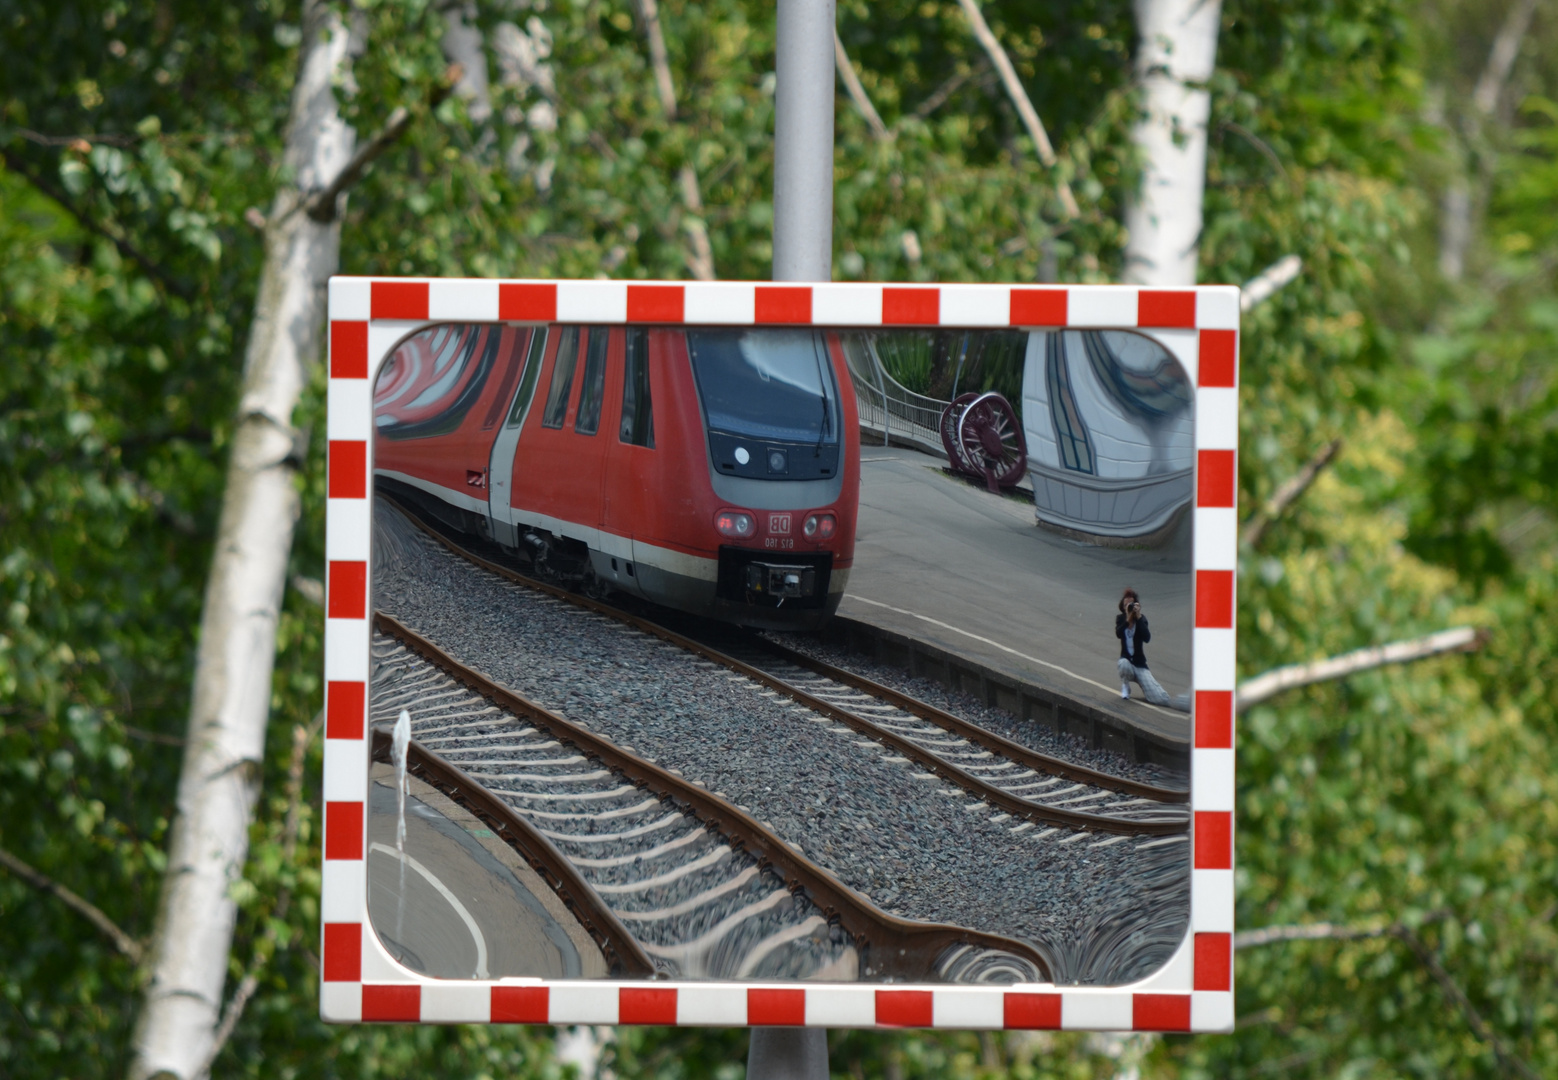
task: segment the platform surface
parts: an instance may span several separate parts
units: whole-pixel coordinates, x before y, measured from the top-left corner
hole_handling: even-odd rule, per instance
[[[867,445],[862,447],[860,506],[855,563],[839,613],[925,641],[1026,682],[1048,687],[1109,712],[1146,731],[1175,740],[1189,740],[1189,715],[1145,703],[1140,687],[1132,684],[1133,701],[1121,701],[1116,667],[1120,649],[1113,627],[1119,598],[1126,585],[1137,589],[1153,635],[1146,651],[1151,670],[1170,696],[1190,690],[1192,589],[1190,515],[1160,547],[1134,549],[1088,545],[1038,527],[1031,501],[997,495],[944,472],[945,461],[914,450]]]

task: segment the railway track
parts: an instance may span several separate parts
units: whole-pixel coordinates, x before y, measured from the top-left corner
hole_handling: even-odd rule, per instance
[[[524,857],[596,941],[614,974],[630,977],[780,978],[891,981],[1052,981],[1052,966],[1044,953],[1028,942],[958,926],[905,920],[877,908],[740,809],[673,773],[484,677],[385,613],[374,615],[372,703],[376,759],[389,760],[388,728],[405,709],[413,725],[406,769],[476,816]]]
[[[729,655],[854,718],[863,734],[890,733],[940,763],[959,770],[1010,797],[1046,811],[1083,811],[1089,815],[1085,822],[1047,818],[1056,823],[1102,828],[1098,819],[1158,827],[1157,835],[1184,832],[1188,827],[1188,792],[1115,776],[1046,755],[897,690],[764,638],[726,648]]]
[[[1115,776],[1046,755],[884,685],[755,636],[712,645],[620,608],[537,580],[480,552],[424,520],[415,508],[381,494],[433,539],[455,555],[505,579],[632,626],[789,697],[824,720],[839,723],[881,746],[888,761],[919,768],[1012,819],[1012,831],[1043,830],[1038,835],[1064,830],[1106,833],[1121,837],[1169,837],[1189,833],[1188,792]]]

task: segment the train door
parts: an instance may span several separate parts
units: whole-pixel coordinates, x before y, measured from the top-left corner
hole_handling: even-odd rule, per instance
[[[605,475],[616,414],[615,403],[608,400],[607,388],[613,382],[607,375],[619,365],[622,331],[609,327],[590,327],[587,332],[578,405],[573,420],[573,443],[571,450],[577,462],[577,480],[581,520],[598,531],[604,521]],[[600,547],[598,534],[591,547]]]
[[[531,330],[522,370],[512,402],[505,402],[507,414],[504,424],[493,443],[488,468],[489,519],[493,537],[501,544],[511,547],[518,545],[518,537],[510,515],[512,480],[518,442],[533,398],[551,328],[542,325]]]

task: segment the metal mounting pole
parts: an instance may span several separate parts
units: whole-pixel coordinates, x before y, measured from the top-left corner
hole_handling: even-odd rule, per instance
[[[835,72],[835,0],[778,0],[777,11],[773,257],[774,281],[831,281]]]
[[[821,1028],[761,1027],[752,1029],[746,1080],[828,1080],[829,1076],[826,1030]]]
[[[777,20],[773,256],[774,281],[826,282],[831,280],[835,68],[834,64],[835,0],[777,0]],[[752,1029],[746,1078],[750,1080],[829,1080],[826,1029],[803,1027],[758,1027]]]

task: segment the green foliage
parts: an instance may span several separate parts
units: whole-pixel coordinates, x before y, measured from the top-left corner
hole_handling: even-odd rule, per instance
[[[1558,190],[1557,27],[1537,18],[1500,109],[1478,120],[1468,103],[1501,15],[1466,0],[1225,0],[1214,95],[1201,278],[1242,282],[1290,251],[1304,258],[1303,277],[1247,317],[1242,338],[1240,496],[1247,515],[1333,436],[1348,439],[1338,462],[1241,562],[1240,670],[1243,675],[1468,621],[1490,630],[1480,653],[1372,673],[1272,700],[1242,718],[1238,920],[1247,927],[1299,922],[1412,923],[1498,1037],[1542,1074],[1557,1070],[1558,722],[1558,485],[1554,192]],[[0,845],[81,893],[137,938],[150,934],[178,771],[192,653],[262,240],[252,221],[273,197],[299,36],[299,4],[7,0],[0,84],[0,403]],[[493,120],[477,125],[457,97],[420,119],[348,197],[341,269],[345,273],[685,277],[688,227],[676,172],[694,163],[721,277],[765,278],[770,257],[773,5],[731,0],[662,3],[680,111],[661,114],[634,6],[623,0],[482,0],[478,18],[490,44],[506,21],[549,40],[553,88],[506,80],[491,57]],[[1053,188],[955,2],[841,3],[840,36],[893,137],[877,141],[842,94],[837,115],[835,263],[841,280],[1107,280],[1119,274],[1123,205],[1133,187],[1132,5],[1122,0],[982,4],[1045,120],[1084,215],[1063,225]],[[1237,1034],[1163,1040],[834,1032],[834,1072],[855,1077],[1191,1075],[1501,1075],[1496,1058],[1404,944],[1381,939],[1279,944],[1240,953]],[[282,859],[291,734],[320,708],[320,618],[303,593],[291,590],[280,630],[264,793],[244,881],[230,987],[273,933],[280,944],[216,1071],[262,1075],[562,1075],[546,1031],[323,1027],[316,1019],[318,742],[309,751],[298,860]],[[75,913],[9,874],[0,874],[0,1056],[8,1076],[106,1076],[123,1071],[142,976]],[[368,45],[338,97],[363,137],[400,105],[420,107],[444,73],[441,3],[377,0],[359,5]],[[736,1080],[746,1033],[622,1028],[603,1059],[616,1076]],[[316,382],[298,418],[312,430],[293,573],[322,576],[323,396]],[[1435,273],[1442,189],[1457,177],[1476,192],[1475,240],[1459,283]],[[930,337],[893,358],[914,387],[938,392]],[[978,379],[1007,393],[1021,366],[993,356]]]

